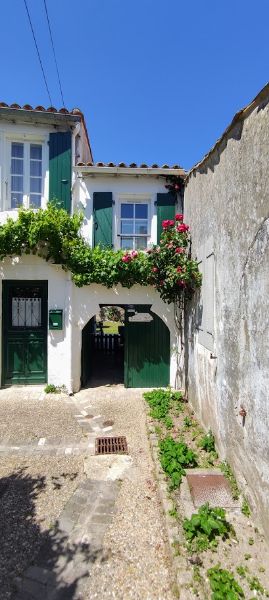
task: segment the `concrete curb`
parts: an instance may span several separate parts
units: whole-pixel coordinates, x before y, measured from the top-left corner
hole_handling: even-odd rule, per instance
[[[158,453],[158,438],[153,428],[152,422],[149,417],[146,405],[146,422],[149,442],[155,470],[155,475],[158,485],[159,494],[163,509],[164,518],[170,553],[171,561],[178,593],[178,597],[184,600],[195,600],[196,596],[193,594],[191,589],[188,589],[192,581],[192,572],[188,563],[185,557],[175,554],[175,543],[181,545],[184,541],[183,529],[180,524],[174,518],[170,516],[169,512],[174,506],[169,496],[169,491],[166,477],[161,468]]]

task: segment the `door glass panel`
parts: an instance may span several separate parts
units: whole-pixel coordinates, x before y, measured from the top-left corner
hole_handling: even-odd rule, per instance
[[[11,319],[12,327],[27,327],[31,328],[40,327],[42,324],[42,293],[40,287],[22,287],[16,286],[11,291],[12,296],[11,309]]]
[[[11,208],[17,208],[22,205],[23,201],[23,193],[16,192],[12,192],[11,197]]]

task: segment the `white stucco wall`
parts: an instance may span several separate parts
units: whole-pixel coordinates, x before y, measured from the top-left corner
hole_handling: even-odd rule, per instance
[[[165,322],[170,332],[171,357],[170,370],[170,385],[175,386],[178,382],[179,363],[177,350],[178,344],[178,334],[175,323],[173,305],[168,305],[161,300],[159,295],[151,286],[144,287],[137,285],[129,290],[120,286],[110,289],[100,285],[92,285],[78,288],[73,284],[69,273],[65,273],[60,266],[50,264],[38,257],[29,255],[18,258],[6,259],[0,264],[0,304],[2,305],[2,279],[23,280],[48,280],[48,309],[57,308],[63,309],[63,331],[48,331],[48,383],[60,386],[64,384],[69,391],[78,391],[80,387],[81,365],[81,338],[83,326],[99,311],[99,304],[152,304],[152,310]],[[2,331],[2,316],[1,316],[1,329]],[[0,363],[2,366],[2,355]],[[0,311],[2,315],[2,306]]]

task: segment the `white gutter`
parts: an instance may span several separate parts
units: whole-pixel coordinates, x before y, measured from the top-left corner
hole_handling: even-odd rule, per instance
[[[78,174],[85,176],[104,175],[114,175],[153,176],[171,176],[171,175],[184,178],[187,176],[187,172],[180,168],[179,169],[173,168],[149,168],[133,167],[135,168],[127,167],[116,167],[101,166],[103,167],[95,166],[89,166],[85,165],[81,166],[76,165],[74,168]]]

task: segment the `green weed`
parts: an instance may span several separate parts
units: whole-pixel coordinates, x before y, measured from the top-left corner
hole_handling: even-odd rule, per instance
[[[195,467],[197,464],[197,458],[194,452],[183,442],[176,442],[172,437],[167,437],[163,440],[159,441],[160,459],[161,465],[164,471],[170,477],[170,488],[174,489],[180,485],[182,477],[185,473],[184,468],[191,467]]]
[[[225,461],[220,464],[220,468],[224,475],[228,480],[230,482],[232,493],[233,499],[238,499],[240,494],[239,488],[238,488],[236,480],[232,470],[229,464]]]
[[[208,569],[207,573],[209,580],[212,593],[211,600],[238,600],[241,598],[245,598],[244,592],[230,571],[223,569],[217,564],[215,567]]]
[[[244,498],[242,503],[241,510],[242,514],[243,514],[248,517],[251,515],[251,511],[249,506],[245,498]]]
[[[215,440],[213,434],[211,430],[209,430],[209,432],[199,441],[198,445],[207,452],[210,453],[216,452],[215,449]]]
[[[61,389],[53,384],[47,384],[45,388],[44,387],[44,392],[47,394],[56,393],[60,393],[61,391]]]
[[[190,519],[184,519],[183,524],[184,533],[187,540],[189,549],[193,552],[202,551],[216,547],[218,543],[218,538],[226,539],[234,530],[230,524],[226,519],[226,514],[223,508],[210,508],[208,503],[199,508],[198,513],[193,514]]]

